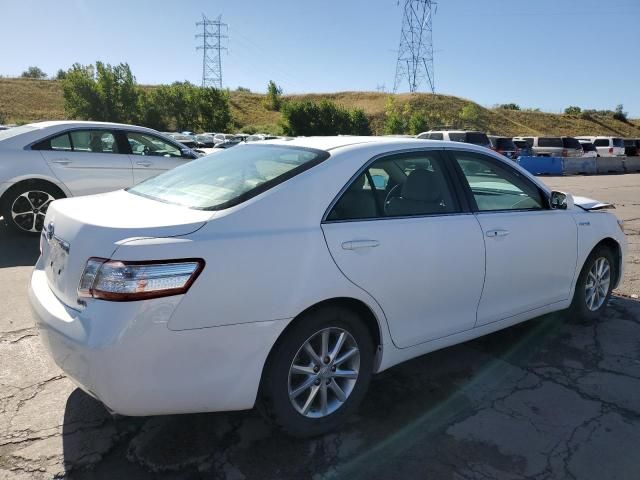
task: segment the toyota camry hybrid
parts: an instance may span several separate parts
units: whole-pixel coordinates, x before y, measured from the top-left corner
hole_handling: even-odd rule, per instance
[[[611,205],[551,190],[512,161],[479,146],[443,141],[345,136],[279,140],[248,144],[195,160],[122,191],[52,201],[44,218],[40,257],[30,280],[29,296],[42,339],[55,361],[78,386],[116,413],[132,416],[250,409],[256,404],[264,415],[285,431],[298,437],[321,434],[339,426],[363,399],[372,375],[411,358],[513,325],[546,313],[567,309],[574,316],[593,320],[601,314],[620,279],[626,247],[622,225],[610,211]]]

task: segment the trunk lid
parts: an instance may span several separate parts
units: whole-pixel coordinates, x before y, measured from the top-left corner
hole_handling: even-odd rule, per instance
[[[119,243],[126,239],[144,237],[169,237],[186,235],[200,229],[214,214],[209,211],[196,210],[176,205],[168,204],[149,199],[122,190],[104,194],[58,200],[49,206],[45,220],[41,241],[42,259],[50,287],[56,296],[64,303],[72,308],[79,308],[77,293],[78,285],[87,260],[91,257],[110,258]]]

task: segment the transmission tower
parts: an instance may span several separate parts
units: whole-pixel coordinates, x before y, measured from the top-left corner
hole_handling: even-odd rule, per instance
[[[435,94],[432,33],[433,15],[437,7],[437,3],[431,0],[405,0],[400,42],[398,53],[395,78],[393,92],[397,91],[403,82],[408,82],[409,92],[416,92],[425,80],[431,92]]]
[[[196,22],[196,26],[202,28],[202,33],[197,34],[195,38],[202,39],[202,45],[197,46],[196,50],[203,50],[202,69],[202,87],[208,86],[222,89],[222,72],[221,51],[228,49],[222,45],[222,41],[228,38],[228,24],[221,22],[221,15],[214,20],[210,20],[202,13],[202,20]]]

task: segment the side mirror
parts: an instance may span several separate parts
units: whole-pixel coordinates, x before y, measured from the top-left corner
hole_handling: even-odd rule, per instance
[[[181,150],[181,154],[183,158],[187,158],[192,159],[197,158],[197,154],[195,154],[193,150],[189,148],[182,148]]]
[[[571,202],[570,201],[570,195],[563,192],[556,191],[552,191],[550,198],[550,205],[551,209],[557,209],[566,210]]]

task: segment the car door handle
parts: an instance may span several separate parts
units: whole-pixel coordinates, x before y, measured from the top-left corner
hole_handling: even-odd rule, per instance
[[[136,164],[140,166],[147,167],[153,164],[152,163],[151,161],[137,161]]]
[[[501,237],[509,235],[510,232],[508,230],[500,229],[494,229],[486,231],[486,236],[489,237]]]
[[[57,164],[63,165],[67,165],[71,163],[71,160],[70,160],[66,158],[59,158],[61,159],[56,159],[52,160],[52,163]]]
[[[376,240],[356,240],[352,241],[342,242],[342,248],[345,250],[354,250],[364,248],[371,248],[379,246],[379,242]]]

